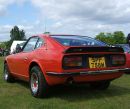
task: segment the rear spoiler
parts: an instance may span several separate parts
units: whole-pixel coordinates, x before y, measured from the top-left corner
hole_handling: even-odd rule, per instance
[[[95,46],[91,47],[93,46],[89,46],[87,47],[70,47],[63,52],[66,53],[79,53],[92,52],[115,52],[124,53],[124,52],[123,48],[119,47],[115,47],[111,46],[112,47],[106,46],[100,46],[96,47],[98,46]]]

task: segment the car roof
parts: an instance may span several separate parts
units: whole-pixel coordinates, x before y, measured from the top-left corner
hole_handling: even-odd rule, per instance
[[[51,37],[56,36],[56,37],[69,36],[78,36],[91,38],[93,37],[84,36],[80,35],[76,35],[66,34],[38,34],[36,35],[31,36],[34,37],[39,37],[43,38],[44,37]]]
[[[34,35],[31,37],[40,36],[40,37],[47,36],[51,36],[49,37],[54,36],[78,36],[89,37],[89,36],[79,35],[67,34],[37,34],[39,35]],[[91,38],[92,37],[90,37],[90,38]]]

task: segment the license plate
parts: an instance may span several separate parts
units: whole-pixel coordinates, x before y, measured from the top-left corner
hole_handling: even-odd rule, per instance
[[[92,68],[105,68],[106,67],[105,58],[103,57],[99,57],[97,58],[93,57],[89,57],[89,67]]]

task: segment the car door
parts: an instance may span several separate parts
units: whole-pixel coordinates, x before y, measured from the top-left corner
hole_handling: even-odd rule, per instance
[[[35,49],[36,44],[38,40],[38,37],[31,37],[27,42],[23,48],[22,52],[15,54],[15,60],[14,58],[15,63],[14,61],[15,65],[14,64],[15,68],[15,71],[14,69],[15,74],[21,78],[25,79],[29,77],[28,72],[28,68],[29,64],[33,57],[34,57],[33,52]]]

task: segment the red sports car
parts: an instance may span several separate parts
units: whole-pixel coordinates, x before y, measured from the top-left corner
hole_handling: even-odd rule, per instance
[[[20,48],[18,53],[7,56],[4,62],[4,78],[7,82],[11,82],[17,79],[18,79],[30,82],[30,86],[31,92],[34,97],[44,97],[47,95],[48,89],[51,86],[60,84],[71,83],[89,83],[91,87],[98,89],[107,89],[110,84],[111,81],[122,76],[125,71],[130,70],[127,68],[125,68],[126,58],[123,49],[119,47],[111,47],[100,41],[90,38],[91,37],[72,35],[57,35],[43,34],[41,35],[37,35],[29,38],[21,50]]]

